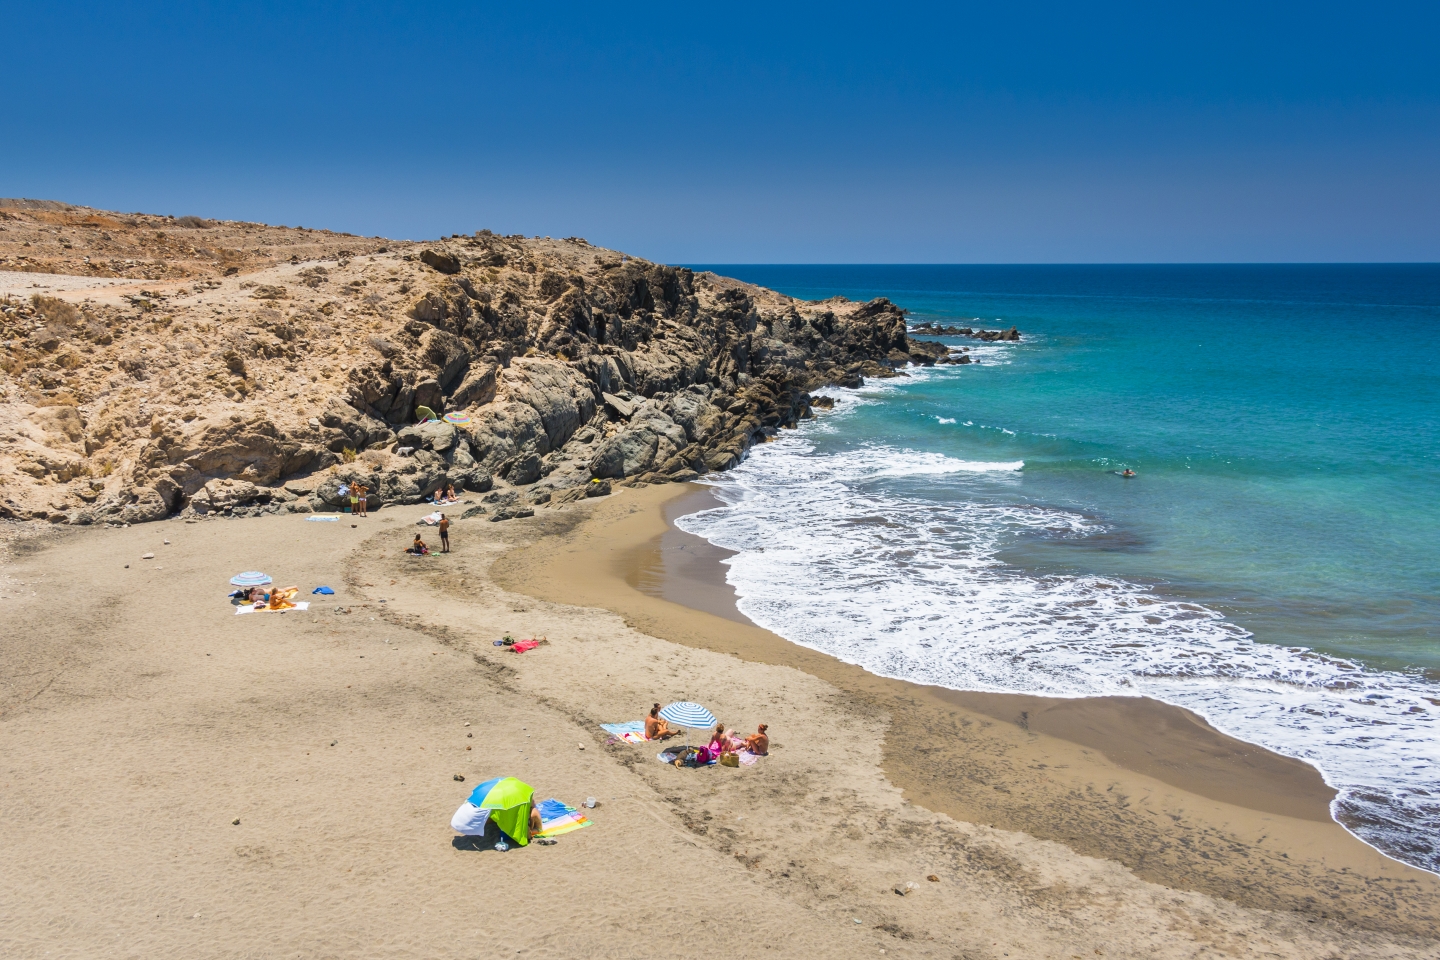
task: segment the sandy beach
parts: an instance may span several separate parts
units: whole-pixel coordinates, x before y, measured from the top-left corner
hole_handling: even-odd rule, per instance
[[[7,956],[205,956],[860,957],[1425,957],[1440,949],[1440,880],[1374,853],[1327,818],[1328,790],[1310,768],[1222,736],[1187,713],[1144,701],[1057,701],[955,694],[879,679],[756,629],[734,610],[714,549],[669,527],[668,515],[703,504],[703,487],[634,488],[505,523],[457,521],[452,555],[413,559],[400,553],[428,506],[390,508],[363,519],[318,524],[299,516],[161,522],[126,528],[6,526],[0,591],[6,681],[0,696],[0,755],[4,764],[0,947]],[[507,854],[471,849],[448,829],[450,815],[476,782],[507,773],[569,803],[595,796],[594,827]],[[599,723],[637,719],[651,702],[693,698],[742,731],[770,723],[774,751],[752,767],[680,771],[657,762],[654,746],[609,742]],[[303,588],[311,609],[237,618],[224,597],[228,576],[256,567]],[[505,633],[551,641],[522,656],[492,646]]]

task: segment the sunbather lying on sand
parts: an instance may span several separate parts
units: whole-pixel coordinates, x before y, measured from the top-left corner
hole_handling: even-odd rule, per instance
[[[658,716],[660,705],[656,702],[644,722],[646,738],[650,740],[662,740],[678,735],[678,731],[670,730],[666,721]]]
[[[758,727],[757,733],[748,737],[743,740],[743,748],[753,754],[760,756],[768,755],[769,738],[767,733],[768,725],[761,722]]]
[[[717,723],[709,747],[712,755],[717,756],[727,753],[736,752],[743,744],[725,731],[724,723]]]

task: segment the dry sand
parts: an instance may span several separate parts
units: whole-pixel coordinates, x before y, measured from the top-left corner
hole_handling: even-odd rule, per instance
[[[453,554],[413,560],[399,553],[426,507],[392,508],[355,522],[313,523],[296,516],[99,529],[6,527],[0,583],[0,770],[0,955],[18,957],[446,956],[607,957],[963,957],[1435,956],[1435,879],[1384,861],[1315,814],[1315,784],[1299,770],[1161,712],[1172,728],[1158,741],[1134,736],[1112,756],[1037,729],[1053,721],[1105,736],[1127,705],[1091,704],[1072,717],[1035,703],[1028,732],[981,704],[878,681],[739,622],[634,589],[666,530],[662,509],[681,487],[642,488],[510,523],[456,522]],[[608,744],[597,723],[637,718],[652,700],[699,699],[734,726],[770,722],[776,749],[753,768],[680,771],[656,762],[653,747]],[[592,828],[504,855],[454,842],[448,818],[473,784],[498,773],[522,777],[543,796],[600,798]],[[223,597],[230,574],[258,567],[301,587],[335,586],[308,611],[236,617]],[[1231,773],[1205,797],[1183,786],[1197,761]],[[551,644],[520,656],[490,645],[504,633],[548,635]],[[701,556],[695,580],[725,595]],[[1168,780],[1165,755],[1184,759]]]

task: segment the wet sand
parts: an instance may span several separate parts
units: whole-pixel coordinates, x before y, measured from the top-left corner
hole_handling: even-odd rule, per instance
[[[714,495],[702,485],[627,490],[628,500],[602,504],[572,532],[539,541],[498,561],[493,574],[510,589],[565,603],[605,607],[648,634],[761,663],[793,667],[832,684],[855,708],[885,715],[884,772],[912,801],[955,818],[1062,842],[1081,854],[1118,861],[1145,879],[1179,889],[1197,890],[1250,906],[1336,917],[1382,929],[1430,931],[1440,927],[1440,879],[1389,859],[1346,833],[1328,814],[1334,792],[1311,766],[1224,735],[1189,711],[1144,698],[1059,699],[1012,695],[964,693],[881,678],[758,628],[737,610],[721,564],[728,552],[673,527],[674,517],[712,505]]]

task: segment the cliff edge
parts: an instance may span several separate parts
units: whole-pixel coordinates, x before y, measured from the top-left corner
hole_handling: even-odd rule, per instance
[[[0,201],[0,517],[75,523],[152,521],[176,514],[303,512],[338,505],[341,482],[366,481],[373,506],[419,501],[445,485],[485,493],[492,516],[510,516],[529,505],[605,492],[610,484],[683,480],[738,464],[752,445],[812,415],[810,390],[834,384],[851,386],[945,357],[945,346],[908,338],[902,311],[887,300],[805,302],[731,279],[637,259],[573,238],[558,240],[478,233],[419,244],[292,227],[108,212],[47,201]],[[458,420],[417,424],[417,409]]]

